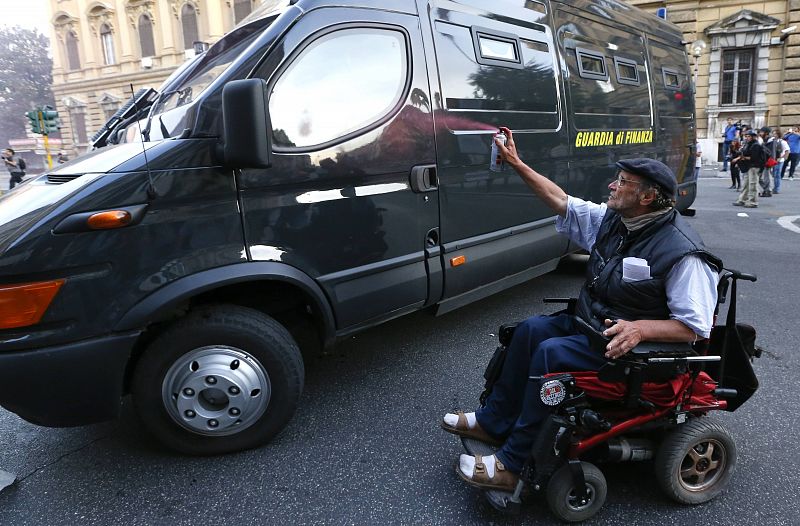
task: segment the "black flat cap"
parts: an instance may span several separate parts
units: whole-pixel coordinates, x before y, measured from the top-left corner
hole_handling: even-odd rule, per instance
[[[760,131],[763,133],[771,133],[771,128],[765,126],[760,129]]]
[[[745,135],[753,136],[757,136],[758,134],[753,130],[747,130],[749,131],[745,132]]]
[[[645,158],[635,158],[616,161],[616,166],[620,169],[632,174],[638,175],[658,185],[671,197],[675,196],[677,189],[677,183],[675,175],[670,168],[661,162],[653,159]]]

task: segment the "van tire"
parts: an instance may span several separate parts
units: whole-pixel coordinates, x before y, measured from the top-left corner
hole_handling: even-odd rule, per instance
[[[300,351],[288,331],[274,319],[257,310],[233,305],[211,305],[197,308],[170,326],[147,347],[135,367],[132,382],[132,392],[135,409],[146,429],[166,446],[181,453],[192,455],[216,455],[258,447],[268,442],[284,428],[296,410],[304,383],[304,367]]]

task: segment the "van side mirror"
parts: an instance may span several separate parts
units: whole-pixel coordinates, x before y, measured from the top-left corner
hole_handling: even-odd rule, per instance
[[[269,113],[267,85],[264,79],[244,79],[228,82],[224,87],[222,93],[223,135],[223,152],[225,165],[234,168],[269,168],[272,163],[271,143],[270,139],[271,127]]]

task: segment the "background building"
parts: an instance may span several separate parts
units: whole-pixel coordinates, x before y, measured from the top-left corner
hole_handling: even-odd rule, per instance
[[[666,8],[668,21],[675,23],[682,29],[691,63],[695,67],[697,82],[696,100],[698,136],[701,141],[704,163],[720,161],[722,135],[728,117],[757,128],[764,126],[785,128],[800,125],[800,0],[784,0],[761,2],[747,2],[739,0],[677,0],[673,1],[629,0],[631,4],[654,13],[660,8]],[[706,45],[696,60],[692,55],[692,43],[702,39]]]
[[[157,87],[177,66],[194,56],[197,50],[214,43],[265,0],[49,0],[53,62],[53,90],[62,123],[63,148],[71,158],[87,149],[90,138],[131,95],[131,83],[134,91],[143,87]]]

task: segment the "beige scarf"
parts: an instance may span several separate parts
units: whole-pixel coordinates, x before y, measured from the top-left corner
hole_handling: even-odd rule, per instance
[[[622,217],[621,220],[630,233],[641,229],[648,225],[660,217],[668,213],[674,208],[669,207],[664,209],[644,214],[631,218],[626,218]]]

